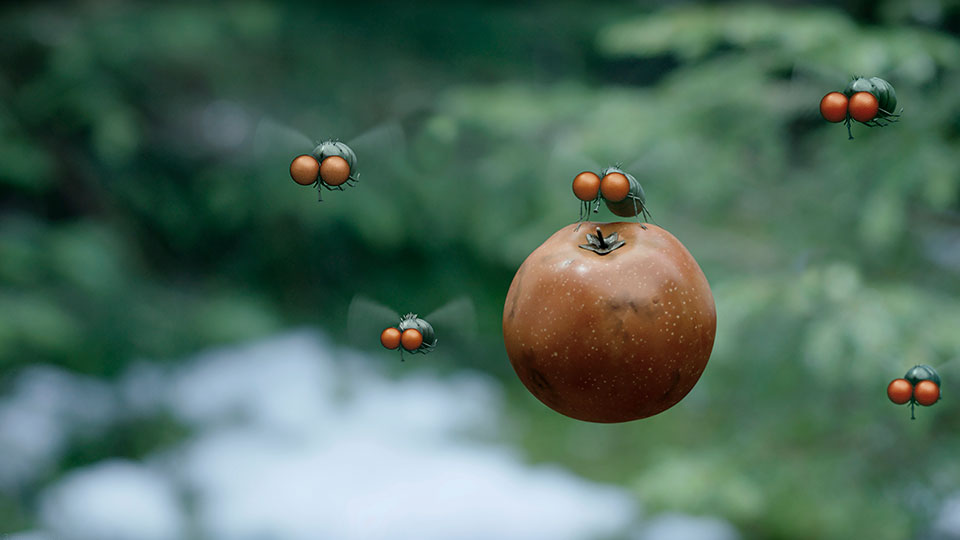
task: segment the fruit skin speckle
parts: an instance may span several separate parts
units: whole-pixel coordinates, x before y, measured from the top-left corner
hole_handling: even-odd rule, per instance
[[[684,246],[670,233],[655,225],[631,222],[585,223],[578,232],[574,223],[554,233],[523,262],[508,291],[504,308],[503,330],[507,354],[521,381],[534,396],[556,411],[579,420],[606,423],[630,421],[655,415],[677,404],[695,385],[705,368],[713,347],[716,328],[716,311],[713,296],[702,270]],[[578,247],[598,225],[606,235],[616,231],[627,244],[603,256]]]

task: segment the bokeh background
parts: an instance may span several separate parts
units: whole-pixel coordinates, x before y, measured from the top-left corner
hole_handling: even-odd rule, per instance
[[[0,535],[11,539],[668,538],[960,538],[960,25],[960,1],[853,1],[738,3],[610,2],[157,3],[97,1],[6,6],[0,16]],[[716,348],[700,383],[682,403],[655,418],[619,425],[593,425],[559,416],[528,395],[508,365],[500,333],[503,299],[524,256],[578,214],[569,183],[586,160],[623,164],[642,180],[654,218],[693,252],[713,287],[719,316]],[[399,129],[405,143],[386,145],[354,189],[324,193],[324,202],[261,159],[254,134],[265,117],[320,138],[351,138],[387,124]],[[477,337],[401,363],[396,355],[348,340],[347,307],[358,292],[401,311],[426,312],[465,294],[477,307]],[[854,138],[818,117],[816,105],[825,92],[842,89],[852,74],[883,77],[893,83],[904,111],[901,123],[880,130],[854,125]],[[916,363],[939,367],[943,401],[916,414],[887,402],[884,386]]]

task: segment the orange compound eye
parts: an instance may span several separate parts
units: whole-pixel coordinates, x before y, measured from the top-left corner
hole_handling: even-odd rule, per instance
[[[839,92],[830,92],[823,97],[820,103],[820,112],[824,119],[830,122],[837,123],[844,121],[846,118],[848,110],[848,98],[843,94]]]
[[[290,165],[290,175],[295,182],[301,185],[311,185],[317,181],[321,167],[318,161],[311,155],[304,154],[294,158]]]
[[[382,331],[380,338],[381,343],[385,348],[393,350],[398,348],[401,343],[401,337],[402,335],[399,329],[390,327]]]
[[[928,380],[919,381],[914,389],[914,398],[920,405],[927,406],[931,406],[939,400],[940,394],[939,386],[935,382]]]
[[[872,94],[868,92],[857,92],[850,97],[849,102],[849,111],[854,120],[861,122],[867,122],[875,118],[879,111],[879,103],[876,97]]]
[[[401,341],[403,348],[409,351],[413,351],[420,347],[423,341],[423,338],[421,332],[413,328],[409,328],[404,330],[401,337]]]
[[[576,197],[583,201],[592,201],[596,199],[598,195],[601,181],[598,175],[592,172],[586,171],[577,175],[573,181],[573,191]]]
[[[348,180],[351,172],[349,163],[343,157],[337,156],[330,156],[323,160],[319,168],[319,174],[323,182],[331,186],[339,186]]]
[[[904,404],[911,400],[914,390],[912,384],[904,378],[892,380],[887,389],[888,398],[895,404]]]
[[[624,174],[615,172],[605,175],[601,181],[601,192],[605,200],[612,202],[618,202],[624,200],[628,196],[630,189],[630,182]]]

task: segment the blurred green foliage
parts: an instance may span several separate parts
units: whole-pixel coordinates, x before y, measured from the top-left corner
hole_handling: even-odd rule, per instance
[[[750,538],[907,538],[924,534],[934,501],[957,488],[960,409],[960,282],[960,6],[956,2],[890,1],[826,7],[766,4],[647,6],[598,3],[339,5],[97,3],[8,7],[2,14],[0,97],[0,370],[8,374],[29,363],[43,362],[110,377],[138,358],[168,361],[208,345],[257,338],[296,324],[320,325],[342,336],[347,303],[358,292],[404,310],[428,311],[464,292],[476,301],[484,340],[448,359],[450,369],[475,368],[501,375],[512,397],[506,435],[536,461],[558,461],[589,477],[628,485],[650,509],[722,515]],[[716,349],[700,384],[680,406],[650,420],[612,427],[579,423],[549,412],[516,383],[499,340],[501,305],[513,273],[528,252],[578,214],[568,183],[588,160],[626,165],[644,184],[653,216],[695,254],[714,288],[720,318]],[[406,147],[385,149],[403,157],[345,192],[324,192],[324,200],[255,160],[252,130],[264,115],[286,122],[313,137],[350,137],[392,120],[406,132]],[[894,84],[904,111],[901,123],[880,130],[854,125],[855,140],[818,118],[817,103],[825,92],[842,89],[851,74],[883,77]],[[912,421],[883,397],[886,383],[918,362],[942,367],[944,400]],[[2,523],[23,521],[14,499],[0,498]],[[85,461],[112,450],[101,444],[75,453]]]

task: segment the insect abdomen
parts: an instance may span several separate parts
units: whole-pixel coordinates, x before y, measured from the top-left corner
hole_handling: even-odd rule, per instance
[[[874,94],[878,100],[880,109],[885,112],[890,113],[895,113],[897,103],[897,99],[895,91],[892,85],[888,82],[878,77],[872,77],[870,81],[878,91]]]

